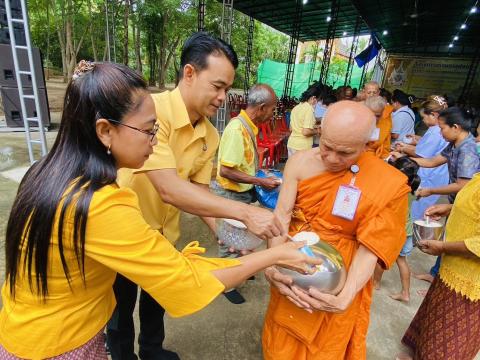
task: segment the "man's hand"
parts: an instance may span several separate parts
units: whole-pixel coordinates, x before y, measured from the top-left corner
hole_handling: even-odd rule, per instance
[[[282,295],[286,296],[289,301],[290,301],[298,307],[303,309],[308,312],[312,313],[312,309],[308,303],[304,302],[295,294],[291,288],[293,283],[293,279],[289,276],[281,273],[274,267],[270,267],[265,270],[265,276],[267,280],[271,285],[276,287]]]
[[[423,197],[427,197],[432,195],[432,193],[430,189],[428,188],[419,188],[415,193],[416,198],[417,196],[417,200]]]
[[[418,243],[418,248],[423,252],[431,255],[438,256],[443,254],[444,252],[444,243],[443,241],[435,240],[420,240]]]
[[[429,216],[430,218],[434,220],[438,220],[442,217],[447,217],[450,213],[452,208],[452,204],[436,204],[426,209],[425,214],[425,216]]]
[[[333,313],[341,313],[345,311],[352,302],[354,297],[351,298],[347,298],[340,293],[340,294],[336,296],[329,294],[323,293],[316,289],[311,287],[307,292],[293,285],[292,289],[296,296],[304,303],[308,304],[313,310],[330,312]]]
[[[259,185],[267,190],[272,190],[279,186],[281,183],[281,179],[274,177],[268,177],[264,178],[258,178],[258,185]]]
[[[249,231],[264,240],[267,240],[276,236],[282,235],[284,231],[281,223],[277,217],[274,213],[266,209],[254,206],[249,206],[247,211],[245,213],[245,218],[241,219],[247,227]]]

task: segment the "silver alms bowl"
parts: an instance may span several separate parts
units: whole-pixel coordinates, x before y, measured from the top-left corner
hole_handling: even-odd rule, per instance
[[[413,222],[413,227],[412,231],[413,235],[412,237],[414,246],[417,246],[420,240],[440,240],[440,241],[444,240],[445,230],[445,225],[439,222],[431,220],[427,221],[428,220],[417,220]]]
[[[280,272],[281,272],[292,277],[294,284],[307,291],[311,286],[322,292],[336,295],[342,290],[346,280],[347,274],[342,256],[340,254],[337,250],[327,243],[320,240],[314,245],[311,245],[310,247],[315,256],[320,258],[324,261],[321,265],[317,266],[315,273],[306,275],[284,268],[279,268]]]
[[[241,222],[236,220],[228,219],[216,219],[217,230],[216,230],[218,239],[223,242],[226,246],[232,247],[236,250],[252,250],[260,246],[263,241],[259,238],[247,230],[247,227]]]

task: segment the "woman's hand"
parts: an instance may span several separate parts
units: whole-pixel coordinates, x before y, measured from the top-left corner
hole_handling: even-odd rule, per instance
[[[406,154],[403,154],[397,151],[392,151],[391,153],[390,151],[390,156],[394,159],[392,160],[397,160],[399,158],[406,156]]]
[[[412,140],[409,141],[411,141],[410,144],[413,145],[417,145],[419,141],[421,138],[420,136],[413,134],[407,134],[405,137]]]
[[[419,188],[415,193],[416,198],[417,196],[417,200],[423,197],[427,197],[432,195],[432,193],[430,189],[428,188]]]
[[[286,297],[290,301],[297,306],[311,313],[312,309],[308,303],[302,301],[293,291],[291,287],[293,284],[293,279],[289,276],[281,273],[274,267],[270,267],[265,270],[265,276],[267,280],[271,285],[276,287],[280,293]]]
[[[444,247],[444,243],[443,241],[435,240],[420,240],[418,243],[418,248],[423,252],[431,255],[438,256],[443,254],[445,249]]]
[[[426,209],[425,214],[425,216],[429,216],[430,218],[434,220],[438,220],[442,217],[447,217],[450,213],[452,208],[452,204],[436,204]]]
[[[321,258],[307,256],[307,255],[298,250],[307,244],[304,242],[297,242],[289,241],[281,245],[270,248],[276,251],[277,255],[277,260],[276,265],[290,269],[298,272],[304,274],[311,273],[315,272],[315,265],[319,265],[323,262]]]
[[[415,145],[410,145],[403,143],[398,143],[396,146],[396,150],[402,153],[403,153],[407,154],[410,150],[411,151],[415,152]]]

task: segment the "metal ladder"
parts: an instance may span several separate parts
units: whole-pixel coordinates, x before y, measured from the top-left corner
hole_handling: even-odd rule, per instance
[[[42,115],[40,110],[40,106],[37,82],[33,61],[32,47],[28,22],[27,9],[25,0],[18,0],[21,6],[22,18],[12,18],[11,0],[5,0],[5,4],[11,45],[16,78],[18,89],[25,132],[30,162],[32,164],[36,161],[34,157],[33,148],[34,144],[41,144],[41,157],[45,156],[48,152],[44,125],[43,127]],[[17,45],[15,37],[14,28],[15,23],[22,24],[26,40],[26,46]],[[32,80],[33,95],[25,95],[22,81],[22,75],[30,76]],[[17,50],[27,51],[28,57],[28,69],[20,69]],[[35,102],[36,117],[28,117],[26,105],[26,100]],[[31,131],[30,122],[34,123],[38,128],[38,139],[32,139],[32,135]]]

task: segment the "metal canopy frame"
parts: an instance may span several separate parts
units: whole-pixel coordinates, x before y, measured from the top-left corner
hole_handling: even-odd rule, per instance
[[[245,67],[244,88],[244,93],[246,98],[248,97],[248,93],[250,86],[250,81],[251,63],[253,46],[253,42],[255,26],[255,22],[254,18],[250,16],[249,19],[248,32],[247,43],[247,47],[245,63]]]
[[[323,57],[322,65],[319,80],[321,84],[326,84],[328,76],[329,68],[331,57],[337,26],[338,16],[340,9],[340,1],[334,0],[332,2],[332,10],[331,21],[330,19],[327,35]]]
[[[198,0],[198,5],[197,12],[198,10],[197,19],[198,24],[197,28],[199,32],[204,31],[205,31],[205,21],[204,23],[205,15],[205,0]]]
[[[475,55],[472,59],[471,65],[470,65],[466,80],[459,99],[460,104],[465,104],[470,96],[471,94],[472,87],[476,77],[480,62],[480,44],[477,44],[477,49]]]
[[[473,56],[476,50],[476,45],[480,36],[480,18],[478,14],[470,16],[468,23],[468,28],[460,33],[460,38],[452,48],[448,47],[459,26],[465,19],[474,1],[470,0],[425,0],[417,1],[419,8],[414,8],[415,1],[377,0],[339,0],[341,8],[338,18],[335,37],[342,37],[344,31],[353,35],[356,26],[357,16],[361,16],[361,23],[358,31],[359,35],[367,35],[373,32],[378,35],[378,39],[388,53],[416,54],[422,55]],[[295,15],[296,1],[288,0],[235,0],[235,9],[255,18],[255,19],[291,36],[294,28],[292,20]],[[330,14],[332,7],[332,0],[309,0],[303,7],[302,26],[298,37],[298,41],[314,41],[327,38],[328,24],[325,18]],[[385,36],[381,35],[384,30],[388,30],[389,34]]]
[[[357,16],[357,18],[356,25],[354,30],[352,43],[349,56],[349,60],[347,65],[347,69],[345,79],[344,86],[346,86],[350,84],[354,65],[354,58],[356,54],[358,49],[359,37],[359,29],[361,20],[360,16]]]
[[[289,97],[291,93],[291,90],[293,82],[295,63],[298,45],[300,30],[302,25],[302,21],[303,5],[302,0],[296,0],[295,15],[293,19],[293,31],[291,35],[290,40],[289,54],[287,64],[287,68],[284,86],[283,96]]]
[[[313,59],[312,64],[310,70],[309,78],[308,83],[310,85],[312,83],[316,66],[317,59],[319,46],[319,42],[317,41],[316,40],[313,50]]]
[[[231,42],[231,33],[233,21],[233,0],[223,0],[222,14],[221,25],[221,38],[225,41],[230,44]],[[218,110],[216,117],[216,127],[220,135],[222,134],[225,128],[226,121],[227,105],[227,101],[225,100]]]

